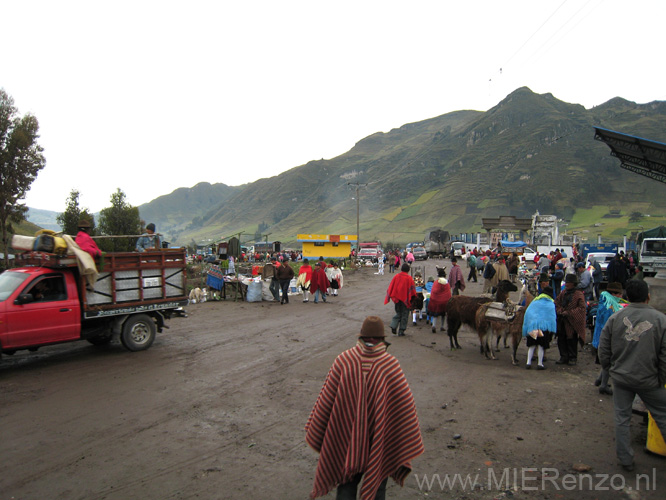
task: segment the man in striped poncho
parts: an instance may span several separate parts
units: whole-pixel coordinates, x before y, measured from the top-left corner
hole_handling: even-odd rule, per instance
[[[380,317],[370,316],[364,321],[356,346],[339,355],[331,368],[306,425],[306,442],[320,454],[315,477],[314,487],[310,495],[312,499],[325,495],[338,485],[338,499],[355,499],[358,485],[363,477],[360,499],[383,499],[387,481],[389,476],[402,486],[411,471],[411,460],[422,454],[424,450],[419,423],[412,394],[397,359],[386,352],[388,345],[385,341],[384,325]]]

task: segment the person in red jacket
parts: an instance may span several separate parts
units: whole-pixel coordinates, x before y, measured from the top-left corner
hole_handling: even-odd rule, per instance
[[[409,275],[410,267],[406,262],[401,268],[401,272],[395,275],[391,281],[385,297],[384,305],[393,300],[395,307],[395,314],[392,319],[390,327],[393,334],[398,334],[398,336],[404,336],[407,325],[412,298],[416,296],[416,288],[413,278]]]
[[[75,241],[80,248],[90,254],[94,258],[100,257],[102,253],[92,238],[88,233],[91,227],[90,222],[82,218],[78,223],[78,232],[75,238]]]
[[[326,275],[324,262],[320,260],[313,270],[310,286],[310,292],[314,297],[314,303],[318,303],[319,294],[323,302],[326,302],[326,294],[330,284]]]

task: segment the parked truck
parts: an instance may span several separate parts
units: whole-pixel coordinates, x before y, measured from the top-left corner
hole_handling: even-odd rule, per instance
[[[448,231],[437,229],[438,230],[433,230],[426,233],[424,247],[429,258],[442,257],[448,254],[450,243],[450,235]]]
[[[639,250],[638,260],[643,269],[644,276],[649,277],[653,277],[659,272],[666,273],[666,238],[656,237],[658,238],[649,237],[642,240]]]
[[[359,245],[358,259],[364,261],[370,261],[376,264],[382,253],[382,247],[380,242],[364,242]]]
[[[0,274],[0,353],[10,355],[21,349],[36,350],[43,346],[85,339],[93,345],[107,344],[114,338],[119,338],[123,346],[133,352],[150,348],[157,333],[164,329],[166,320],[187,303],[186,284],[186,255],[184,249],[163,249],[154,251],[107,253],[99,263],[99,274],[94,284],[90,284],[80,272],[75,258],[40,252],[26,252],[15,257],[20,266]]]

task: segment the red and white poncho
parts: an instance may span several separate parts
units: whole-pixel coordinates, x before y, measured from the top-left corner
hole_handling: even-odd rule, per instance
[[[383,342],[369,348],[360,338],[357,345],[339,355],[331,368],[306,425],[306,442],[320,454],[315,477],[314,487],[310,495],[312,499],[322,496],[338,485],[347,483],[359,473],[364,473],[360,499],[374,499],[378,488],[384,479],[390,476],[401,486],[411,471],[411,460],[422,454],[424,450],[419,423],[412,394],[397,359],[386,352],[387,345]]]

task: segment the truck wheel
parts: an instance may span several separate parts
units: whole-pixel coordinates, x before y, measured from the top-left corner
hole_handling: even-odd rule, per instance
[[[156,332],[156,328],[153,320],[150,316],[143,314],[132,316],[125,322],[121,336],[121,341],[124,347],[131,351],[139,351],[147,349],[151,346],[155,338]]]

